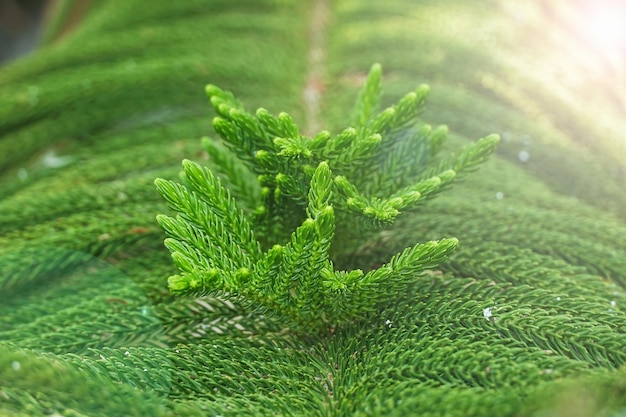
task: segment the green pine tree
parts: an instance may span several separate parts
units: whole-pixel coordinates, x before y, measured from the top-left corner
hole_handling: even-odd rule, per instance
[[[311,416],[617,416],[625,413],[626,347],[626,241],[622,106],[617,72],[587,77],[591,62],[601,68],[602,59],[577,42],[554,45],[572,31],[541,14],[554,5],[543,2],[390,1],[206,0],[163,1],[115,0],[76,2],[58,1],[39,51],[0,69],[0,416]],[[426,87],[405,93],[423,81],[433,90],[426,108]]]

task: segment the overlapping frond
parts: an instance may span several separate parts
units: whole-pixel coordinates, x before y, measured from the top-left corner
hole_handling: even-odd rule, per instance
[[[311,332],[345,323],[372,311],[401,292],[426,269],[434,268],[457,247],[457,239],[445,239],[409,247],[380,268],[365,273],[361,270],[335,271],[330,247],[362,238],[363,230],[389,225],[403,212],[415,208],[418,202],[432,196],[454,181],[456,173],[473,168],[492,152],[499,139],[495,135],[484,138],[449,160],[447,165],[435,165],[432,176],[425,179],[418,178],[429,167],[443,139],[445,128],[422,127],[408,134],[414,140],[409,147],[407,133],[417,121],[416,117],[423,110],[428,90],[425,85],[406,95],[397,104],[378,113],[382,75],[380,64],[372,67],[355,107],[355,125],[334,136],[325,131],[312,138],[303,136],[292,118],[285,113],[274,116],[263,108],[250,115],[232,94],[210,85],[205,89],[218,115],[212,123],[226,145],[241,160],[241,166],[224,150],[204,138],[204,145],[213,159],[225,162],[220,172],[226,181],[234,184],[238,195],[256,189],[244,183],[243,165],[259,178],[260,200],[251,215],[239,210],[234,198],[211,171],[187,160],[183,161],[184,185],[159,179],[154,183],[177,217],[158,215],[158,221],[168,234],[165,244],[182,273],[169,278],[169,288],[175,292],[188,295],[220,294],[237,298],[252,306],[285,319],[288,325]],[[375,188],[362,179],[372,177],[378,178]],[[255,194],[242,197],[249,204],[253,202]],[[336,227],[341,227],[342,237],[335,239]],[[392,158],[379,157],[391,153]]]

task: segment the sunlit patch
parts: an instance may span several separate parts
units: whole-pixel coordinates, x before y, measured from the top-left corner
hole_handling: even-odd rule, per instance
[[[587,47],[600,54],[613,68],[622,68],[626,57],[626,3],[606,1],[587,2],[585,7],[581,7],[577,13],[578,17],[574,23],[574,29],[580,38],[584,40],[587,45]]]
[[[626,45],[626,6],[621,7],[598,4],[597,6],[590,9],[589,14],[585,16],[586,24],[581,29],[583,35],[591,42],[594,47],[603,52],[610,54],[615,54],[623,51]]]

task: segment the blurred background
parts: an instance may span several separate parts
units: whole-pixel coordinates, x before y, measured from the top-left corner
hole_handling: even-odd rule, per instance
[[[12,60],[33,50],[37,45],[40,39],[42,30],[43,17],[46,11],[50,6],[51,0],[0,0],[0,66],[5,65]]]

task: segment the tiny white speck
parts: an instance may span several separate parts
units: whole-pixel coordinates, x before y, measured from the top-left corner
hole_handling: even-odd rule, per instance
[[[42,165],[48,168],[58,168],[62,167],[71,163],[73,158],[70,156],[57,156],[54,150],[49,150],[42,156],[41,161]]]
[[[125,353],[123,353],[127,356],[131,354],[130,353],[129,351],[125,351]]]
[[[558,295],[556,298],[557,301],[560,301],[561,299],[560,295],[559,297]]]
[[[495,195],[496,199],[498,200],[502,200],[504,196],[505,195],[501,192],[497,192]]]
[[[141,314],[143,315],[147,315],[150,311],[151,310],[147,307],[142,307],[141,310]]]
[[[388,319],[385,321],[385,325],[389,326],[387,327],[392,327],[392,321]]]
[[[611,299],[610,304],[613,308],[614,307],[616,306],[616,301],[612,300]]]
[[[489,321],[492,316],[492,312],[491,308],[487,308],[483,309],[483,315],[486,320]]]
[[[143,371],[146,372],[148,371],[147,368],[144,368]]]
[[[20,362],[17,361],[13,361],[11,365],[13,370],[15,371],[19,371],[21,369],[21,365]]]
[[[213,348],[217,348],[217,345],[213,345]]]
[[[177,349],[176,348],[176,353],[180,353],[181,352]]]
[[[524,163],[528,161],[530,157],[529,151],[523,150],[519,152],[518,157],[519,160]]]

